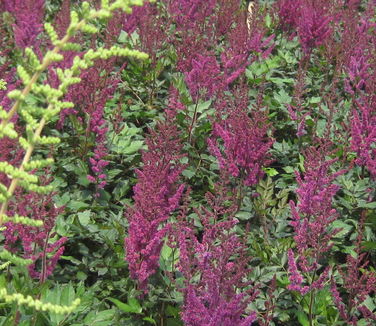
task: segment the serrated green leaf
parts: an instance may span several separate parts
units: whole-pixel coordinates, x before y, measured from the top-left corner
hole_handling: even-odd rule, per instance
[[[82,226],[87,226],[90,222],[90,218],[91,212],[88,210],[87,210],[83,212],[80,212],[77,214],[79,221]]]
[[[349,233],[353,228],[354,227],[340,220],[336,220],[330,225],[334,228],[338,228],[342,229],[334,236],[340,238],[341,238]]]
[[[263,170],[268,176],[272,177],[279,174],[279,173],[276,169],[272,168],[263,168]]]
[[[143,145],[143,141],[132,141],[127,147],[123,148],[123,153],[127,155],[132,154],[137,152],[141,149]]]

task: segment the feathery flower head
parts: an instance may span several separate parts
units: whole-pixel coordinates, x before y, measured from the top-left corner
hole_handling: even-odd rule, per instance
[[[266,134],[269,126],[266,120],[264,112],[252,110],[249,114],[247,106],[235,106],[229,110],[228,117],[221,121],[214,124],[213,137],[208,139],[208,144],[210,152],[217,158],[220,169],[233,176],[243,179],[245,185],[250,186],[255,185],[263,174],[262,167],[270,163],[268,152],[273,142]],[[219,144],[218,139],[223,143],[223,147]],[[246,97],[243,91],[242,96]]]
[[[4,8],[14,16],[16,22],[13,26],[15,38],[15,42],[17,46],[23,49],[27,47],[33,47],[36,43],[37,36],[42,32],[44,13],[44,0],[4,0]]]
[[[126,215],[129,222],[128,236],[125,240],[126,259],[129,265],[131,277],[137,280],[140,289],[147,293],[147,285],[149,277],[156,272],[159,265],[159,258],[164,238],[170,229],[170,224],[167,222],[172,212],[178,208],[185,187],[178,182],[184,167],[179,161],[183,156],[181,153],[182,147],[175,121],[174,108],[169,107],[166,113],[166,120],[158,123],[155,130],[151,130],[146,142],[148,149],[142,153],[143,167],[137,171],[138,181],[134,188],[134,206],[127,210]],[[170,105],[177,103],[177,99],[170,99]],[[172,97],[178,96],[176,92],[171,92]]]

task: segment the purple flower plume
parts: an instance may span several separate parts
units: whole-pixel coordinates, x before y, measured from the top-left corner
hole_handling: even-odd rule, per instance
[[[332,31],[329,24],[334,18],[328,14],[321,4],[316,3],[306,0],[280,0],[278,3],[279,15],[283,29],[296,29],[304,52],[307,54],[313,49],[321,45],[331,35]]]
[[[376,36],[371,31],[375,28],[376,24],[369,19],[364,19],[355,26],[357,42],[349,52],[348,59],[344,66],[348,76],[345,80],[345,90],[353,97],[353,106],[351,112],[350,126],[351,136],[351,150],[358,154],[355,162],[357,165],[366,167],[372,177],[376,178],[376,117],[375,110],[376,106],[375,87],[375,74],[376,68],[374,58]]]
[[[376,117],[373,113],[375,105],[374,103],[360,103],[356,101],[357,108],[354,107],[352,111],[351,128],[351,149],[358,154],[355,163],[360,166],[365,166],[368,170],[374,179],[376,176],[376,150],[375,146],[376,140]]]
[[[296,192],[298,199],[298,205],[291,201],[290,202],[292,217],[291,225],[293,226],[295,234],[294,238],[298,257],[296,262],[293,249],[288,252],[289,277],[290,282],[289,289],[297,291],[304,294],[313,289],[320,289],[328,277],[329,269],[327,268],[319,275],[316,281],[306,286],[303,285],[305,279],[301,273],[314,273],[320,267],[319,261],[332,247],[330,240],[340,229],[330,229],[331,223],[337,218],[337,214],[336,210],[332,208],[332,201],[334,196],[339,189],[339,186],[333,184],[334,179],[346,171],[343,170],[330,174],[329,169],[337,160],[326,160],[324,155],[328,155],[329,145],[324,143],[322,147],[316,148],[312,146],[305,151],[305,171],[303,179],[298,173],[296,174],[298,185]]]
[[[55,193],[44,195],[33,193],[24,194],[20,190],[16,191],[14,200],[10,202],[8,213],[9,216],[16,214],[34,219],[41,220],[44,224],[40,227],[35,227],[9,222],[5,223],[6,229],[3,233],[5,237],[5,248],[11,252],[21,254],[25,259],[30,259],[34,262],[28,266],[30,276],[34,278],[38,278],[42,284],[50,274],[51,275],[56,265],[58,260],[64,251],[64,243],[68,240],[65,236],[56,240],[56,234],[53,230],[57,216],[62,213],[64,207],[57,208],[53,202],[53,197]],[[42,178],[42,184],[48,184],[51,180],[48,178]],[[20,253],[19,242],[23,248]]]
[[[217,158],[220,169],[233,176],[244,180],[244,184],[248,186],[255,185],[259,178],[263,176],[262,167],[270,163],[268,152],[273,141],[267,137],[266,133],[269,126],[266,120],[264,112],[253,110],[248,114],[247,103],[239,106],[235,104],[229,111],[227,118],[214,124],[213,137],[208,139],[208,144],[210,152]],[[243,91],[239,96],[246,97]]]
[[[340,289],[338,288],[333,276],[331,279],[331,286],[330,290],[336,307],[342,320],[346,322],[346,324],[354,326],[358,325],[359,316],[359,312],[361,313],[363,318],[370,323],[366,325],[373,325],[376,320],[376,313],[373,312],[366,306],[365,301],[367,297],[375,293],[376,293],[376,274],[374,270],[369,270],[366,266],[370,263],[366,258],[368,253],[362,253],[362,243],[366,216],[366,212],[363,210],[359,224],[358,233],[355,245],[355,254],[354,256],[347,254],[345,267],[338,267],[339,274],[342,280]],[[340,292],[347,294],[342,296]]]
[[[217,90],[222,88],[221,83],[220,68],[215,57],[213,56],[206,56],[198,54],[196,58],[192,60],[191,64],[192,68],[191,70],[185,73],[185,80],[194,101],[196,101],[200,96],[203,97],[210,98]]]
[[[202,240],[195,233],[195,228],[182,215],[177,227],[176,241],[180,251],[180,259],[178,268],[185,278],[183,291],[184,297],[184,302],[182,310],[182,319],[187,326],[200,326],[204,325],[211,326],[230,326],[234,325],[249,326],[256,320],[256,313],[247,311],[248,304],[254,300],[258,293],[257,287],[252,286],[252,282],[246,280],[250,271],[248,264],[250,259],[247,253],[247,246],[232,230],[238,221],[231,217],[236,206],[224,207],[223,203],[230,199],[223,191],[216,194],[206,194],[210,209],[203,208],[196,211],[203,226]]]
[[[309,53],[313,49],[324,43],[325,39],[330,35],[331,35],[332,31],[329,26],[329,24],[332,19],[330,16],[325,15],[325,12],[314,6],[306,5],[301,8],[300,12],[300,16],[298,28],[298,32],[301,44],[305,53]]]
[[[43,24],[44,12],[44,8],[45,0],[5,0],[4,3],[5,10],[9,12],[14,16],[15,20],[15,24],[13,25],[15,40],[17,46],[23,49],[27,47],[33,47],[36,43],[37,36],[41,33]]]
[[[151,130],[146,142],[148,149],[142,153],[143,167],[137,171],[138,181],[134,188],[134,206],[128,209],[126,215],[129,223],[128,236],[125,240],[126,259],[129,264],[130,273],[132,278],[137,280],[141,290],[147,293],[147,283],[150,276],[155,273],[159,265],[159,257],[161,248],[163,244],[163,239],[170,228],[170,224],[166,222],[174,210],[178,208],[181,197],[184,190],[184,185],[177,183],[184,166],[178,162],[182,156],[181,152],[182,148],[175,120],[174,108],[169,108],[166,112],[166,120],[158,123],[155,130]]]

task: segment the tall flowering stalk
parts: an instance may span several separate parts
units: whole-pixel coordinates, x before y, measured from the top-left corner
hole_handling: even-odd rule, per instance
[[[376,106],[375,87],[375,79],[374,74],[376,70],[374,59],[373,59],[376,52],[375,44],[376,38],[372,30],[376,25],[369,17],[362,20],[356,27],[357,35],[359,39],[357,43],[350,52],[345,67],[348,76],[345,80],[345,89],[353,97],[353,105],[351,114],[352,118],[350,122],[351,148],[357,155],[355,162],[357,165],[366,167],[373,178],[376,178],[376,149],[375,145],[376,141],[376,117],[375,110]]]
[[[321,146],[317,147],[312,146],[305,151],[304,177],[296,173],[298,187],[296,191],[298,199],[298,205],[291,201],[290,202],[292,217],[291,224],[294,230],[294,239],[296,246],[295,250],[289,248],[288,255],[288,270],[290,283],[288,287],[291,290],[300,292],[301,296],[311,292],[309,310],[309,319],[312,324],[313,318],[314,291],[323,288],[325,284],[329,279],[329,266],[320,271],[322,266],[320,262],[330,250],[332,246],[331,239],[340,230],[331,228],[331,223],[338,218],[338,213],[332,207],[333,198],[339,189],[339,186],[332,184],[336,177],[346,172],[343,170],[330,174],[329,170],[336,161],[336,159],[328,160],[325,157],[330,154],[329,148],[330,144],[323,141],[318,140]]]
[[[185,73],[185,81],[187,85],[193,100],[197,102],[199,98],[210,98],[220,89],[222,89],[222,79],[220,75],[221,71],[216,59],[214,56],[207,56],[198,54],[196,58],[192,59],[191,64],[191,70],[186,72]]]
[[[14,223],[12,221],[5,223],[6,229],[3,233],[5,237],[5,247],[9,252],[20,254],[26,259],[30,259],[32,262],[28,267],[30,276],[34,278],[38,278],[42,284],[52,273],[58,260],[63,253],[64,249],[63,245],[67,239],[65,236],[57,240],[51,241],[56,235],[53,230],[57,216],[65,209],[62,207],[56,208],[53,202],[54,192],[45,196],[35,193],[24,194],[19,190],[15,195],[15,200],[10,203],[8,214],[14,218],[18,216],[23,216],[35,220],[43,222],[43,226],[33,226]],[[37,262],[40,262],[40,270],[36,269]],[[45,184],[50,180],[44,178],[43,183]],[[21,244],[22,249],[20,252],[19,243]]]
[[[217,159],[221,170],[232,176],[244,181],[244,185],[249,186],[255,185],[260,177],[264,174],[262,168],[271,162],[267,154],[273,142],[273,140],[267,136],[268,125],[265,113],[260,110],[249,110],[245,89],[243,89],[235,95],[239,98],[244,98],[241,104],[239,100],[237,102],[233,102],[229,109],[227,118],[214,124],[213,137],[208,139],[209,150]]]
[[[333,18],[329,16],[320,8],[307,4],[301,8],[300,12],[300,16],[298,28],[298,33],[303,49],[304,53],[309,53],[312,49],[317,47],[324,43],[325,40],[331,35],[332,31],[329,24]]]
[[[355,163],[360,166],[365,166],[374,179],[376,176],[376,150],[375,146],[376,140],[376,116],[374,113],[374,108],[376,104],[372,101],[371,103],[361,103],[357,101],[352,113],[351,128],[351,149],[358,154]]]
[[[296,29],[302,47],[305,54],[309,54],[312,50],[323,44],[328,37],[332,34],[332,30],[330,27],[330,22],[334,19],[329,13],[330,6],[333,5],[328,0],[327,3],[308,0],[279,0],[278,3],[279,14],[282,25],[285,29]]]
[[[236,204],[226,207],[225,203],[234,199],[226,196],[226,189],[218,188],[219,192],[215,194],[206,193],[206,199],[211,209],[203,208],[196,210],[203,228],[202,237],[198,237],[195,233],[195,227],[182,215],[177,226],[176,235],[176,240],[180,253],[178,268],[184,277],[184,288],[181,289],[184,295],[184,302],[182,310],[182,319],[187,326],[230,326],[234,325],[247,326],[252,324],[256,319],[256,313],[247,311],[248,304],[254,300],[258,293],[257,288],[252,286],[252,282],[246,280],[250,271],[248,264],[250,259],[247,252],[247,246],[233,231],[233,227],[239,222],[231,216],[236,210]]]
[[[78,123],[85,131],[85,145],[83,149],[85,157],[88,151],[92,149],[92,156],[89,158],[90,172],[87,176],[88,181],[94,184],[98,189],[102,189],[107,184],[106,179],[105,168],[109,163],[105,158],[108,153],[106,142],[108,129],[104,117],[104,109],[107,101],[111,99],[120,81],[119,75],[111,75],[114,65],[119,58],[113,57],[104,60],[98,60],[96,65],[81,73],[80,77],[81,81],[75,87],[68,90],[65,99],[75,104],[74,107],[65,109],[60,112],[60,118],[57,124],[58,129],[62,129],[67,117],[74,115]],[[69,26],[69,10],[70,0],[65,0],[62,5],[61,9],[57,16],[55,23],[58,34],[64,34]],[[58,63],[49,71],[50,75],[50,80],[54,85],[58,80],[54,69],[70,66],[75,56],[83,56],[82,52],[73,50],[64,52],[64,60]],[[111,35],[106,29],[104,39],[105,47],[109,48],[112,43],[114,35],[117,37],[120,32],[120,28],[123,15],[117,12],[117,15],[110,20],[108,28],[115,34]],[[120,69],[119,74],[125,66],[125,63]],[[96,145],[87,146],[92,142]],[[118,25],[114,26],[114,20]],[[76,41],[81,40],[77,36]],[[95,196],[99,196],[98,190]]]
[[[93,149],[93,155],[89,160],[92,172],[88,176],[88,180],[98,186],[98,188],[102,188],[106,185],[104,169],[109,163],[104,159],[108,152],[106,145],[107,131],[106,122],[104,118],[104,108],[107,101],[112,98],[120,79],[110,75],[115,59],[113,59],[99,62],[98,65],[81,74],[81,83],[67,94],[67,98],[76,104],[76,116],[83,126],[86,126],[85,137],[90,139],[91,137],[95,139],[95,145]],[[61,119],[65,118],[62,115]]]
[[[143,167],[137,171],[138,181],[134,188],[134,206],[128,209],[126,215],[129,223],[128,236],[125,240],[126,260],[128,261],[131,277],[137,281],[140,289],[147,293],[147,285],[149,277],[155,273],[159,265],[159,258],[164,238],[171,226],[167,221],[173,211],[177,209],[185,186],[179,183],[179,178],[184,166],[178,162],[182,157],[182,146],[176,124],[174,107],[166,110],[165,121],[158,122],[155,130],[151,130],[146,142],[148,149],[142,153]]]
[[[319,262],[330,249],[332,245],[329,241],[339,230],[330,230],[330,224],[337,218],[337,214],[336,210],[332,208],[332,201],[334,196],[340,187],[332,183],[338,175],[345,173],[341,171],[331,174],[330,175],[329,170],[336,160],[325,160],[325,149],[311,147],[305,151],[305,170],[303,179],[297,172],[296,176],[298,184],[298,188],[296,191],[298,199],[298,205],[291,201],[290,204],[292,215],[292,220],[290,224],[293,226],[295,234],[294,238],[298,257],[295,263],[294,251],[290,249],[288,254],[289,262],[290,283],[289,288],[304,294],[315,288],[321,288],[326,279],[328,270],[326,270],[321,274],[320,278],[308,286],[302,286],[304,279],[300,274],[299,269],[304,273],[311,273],[315,274],[320,267]]]
[[[331,291],[335,306],[337,307],[341,319],[345,321],[349,325],[355,326],[358,325],[360,312],[365,320],[367,320],[369,326],[373,325],[376,320],[376,314],[374,313],[366,306],[365,301],[369,295],[376,292],[376,275],[375,271],[366,270],[369,263],[366,259],[366,253],[362,253],[361,241],[364,230],[364,226],[366,215],[365,211],[363,211],[361,219],[356,243],[355,256],[347,255],[345,268],[337,267],[343,283],[340,291],[337,285],[335,279],[331,277]],[[346,292],[346,301],[340,292]]]
[[[51,275],[59,258],[65,249],[62,246],[67,239],[63,238],[51,243],[51,238],[55,237],[52,231],[55,225],[55,220],[58,214],[62,212],[63,208],[56,208],[53,202],[53,198],[54,193],[50,193],[44,196],[35,192],[26,193],[17,188],[14,198],[10,203],[8,210],[8,222],[4,223],[5,229],[3,232],[5,239],[5,249],[14,254],[17,254],[30,261],[28,267],[30,276],[39,279],[42,284],[50,274]],[[0,139],[0,162],[7,162],[13,165],[20,164],[25,153],[24,149],[15,140],[8,137],[4,137]],[[4,74],[7,85],[7,92],[14,90],[21,83],[13,81],[15,71],[11,70]],[[11,106],[11,100],[4,95],[5,91],[0,91],[1,103],[0,103],[5,111],[9,111]],[[0,172],[0,182],[4,185],[9,186],[11,181],[10,176]],[[24,128],[20,126],[20,117],[16,114],[11,121],[15,123],[15,127],[18,132],[22,132]],[[21,223],[26,216],[29,220],[33,222],[31,225]],[[41,184],[46,185],[50,180],[43,178]],[[37,261],[41,268],[37,270]]]

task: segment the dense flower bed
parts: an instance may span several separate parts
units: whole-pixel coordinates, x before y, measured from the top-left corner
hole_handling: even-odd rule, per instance
[[[376,158],[376,2],[369,0],[286,0],[262,1],[220,0],[101,1],[4,0],[0,4],[0,80],[0,225],[0,325],[72,325],[249,326],[376,325],[376,200],[375,196]]]

